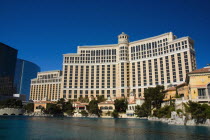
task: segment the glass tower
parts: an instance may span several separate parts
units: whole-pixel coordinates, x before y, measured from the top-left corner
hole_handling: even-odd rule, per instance
[[[40,72],[40,67],[37,65],[31,62],[25,60],[19,59],[17,59],[16,66],[15,74],[15,78],[14,80],[15,86],[17,89],[17,94],[22,94],[26,95],[26,98],[28,101],[30,92],[30,87],[31,79],[36,78],[38,72]]]
[[[13,85],[15,70],[16,63],[17,57],[17,53],[19,52],[15,49],[9,46],[2,43],[0,43],[0,99],[3,99],[3,96],[12,96],[16,91]]]

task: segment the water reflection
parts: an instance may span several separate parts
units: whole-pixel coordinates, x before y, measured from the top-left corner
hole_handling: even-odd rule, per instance
[[[123,140],[127,140],[142,139],[140,140],[149,139],[206,139],[210,139],[210,128],[208,127],[182,126],[178,126],[165,124],[160,122],[151,122],[146,120],[132,119],[101,119],[79,118],[64,118],[30,117],[13,117],[11,118],[8,117],[4,118],[0,118],[0,139],[73,139],[108,140],[119,139]]]

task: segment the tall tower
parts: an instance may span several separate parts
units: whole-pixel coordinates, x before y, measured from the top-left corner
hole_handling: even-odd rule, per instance
[[[121,33],[123,34],[118,35],[118,44],[128,44],[129,42],[129,36],[123,32]]]
[[[128,97],[130,92],[130,84],[129,80],[130,78],[129,74],[130,70],[128,69],[130,69],[129,62],[129,36],[123,32],[121,33],[123,34],[118,35],[118,39],[119,53],[119,79],[120,83],[119,88],[120,86],[120,91],[119,93],[121,94],[120,97]]]

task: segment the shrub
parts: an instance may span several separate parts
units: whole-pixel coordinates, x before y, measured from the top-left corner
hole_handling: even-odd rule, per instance
[[[105,114],[108,116],[109,116],[113,113],[110,111],[109,111]]]
[[[176,109],[178,110],[176,111],[179,116],[180,113],[184,113],[183,112],[181,109]]]
[[[71,116],[75,113],[74,112],[73,110],[68,110],[64,113],[66,113],[70,116]]]
[[[128,104],[126,99],[116,99],[114,102],[115,107],[116,111],[122,113],[126,112],[127,106]]]
[[[135,111],[135,113],[133,113],[139,117],[148,117],[150,114],[150,109],[151,111],[150,107],[151,108],[149,104],[145,103],[144,102],[141,106],[137,105]]]
[[[175,110],[174,106],[169,106],[167,105],[163,107],[154,111],[153,115],[159,118],[170,118],[171,116],[171,112],[174,111],[175,111]]]
[[[88,110],[88,111],[90,114],[94,114],[98,116],[99,118],[102,112],[99,108],[98,110],[98,101],[97,100],[93,100],[91,101],[90,100],[88,107],[87,106]]]
[[[111,114],[112,117],[117,118],[119,117],[119,115],[117,111],[115,109]]]
[[[206,119],[210,119],[210,106],[206,104],[200,104],[195,102],[189,101],[186,105],[185,103],[185,108],[187,113],[190,113],[193,119],[195,119],[195,121],[197,124],[200,123],[205,123]]]
[[[88,115],[88,113],[84,110],[82,110],[81,113],[82,116],[87,117]]]
[[[28,103],[28,104],[24,106],[24,109],[29,113],[34,112],[34,103]]]

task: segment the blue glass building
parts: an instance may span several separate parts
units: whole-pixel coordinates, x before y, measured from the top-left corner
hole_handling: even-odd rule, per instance
[[[15,49],[7,45],[0,42],[0,100],[4,98],[4,96],[9,97],[13,95],[16,91],[13,83],[14,79],[15,69],[16,64],[17,56],[18,51]]]
[[[25,94],[26,96],[26,100],[30,99],[29,98],[30,92],[30,85],[31,79],[36,78],[37,74],[37,72],[40,72],[40,67],[37,65],[31,62],[25,60],[19,59],[17,59],[15,74],[15,77],[14,82],[17,90],[17,94]]]

